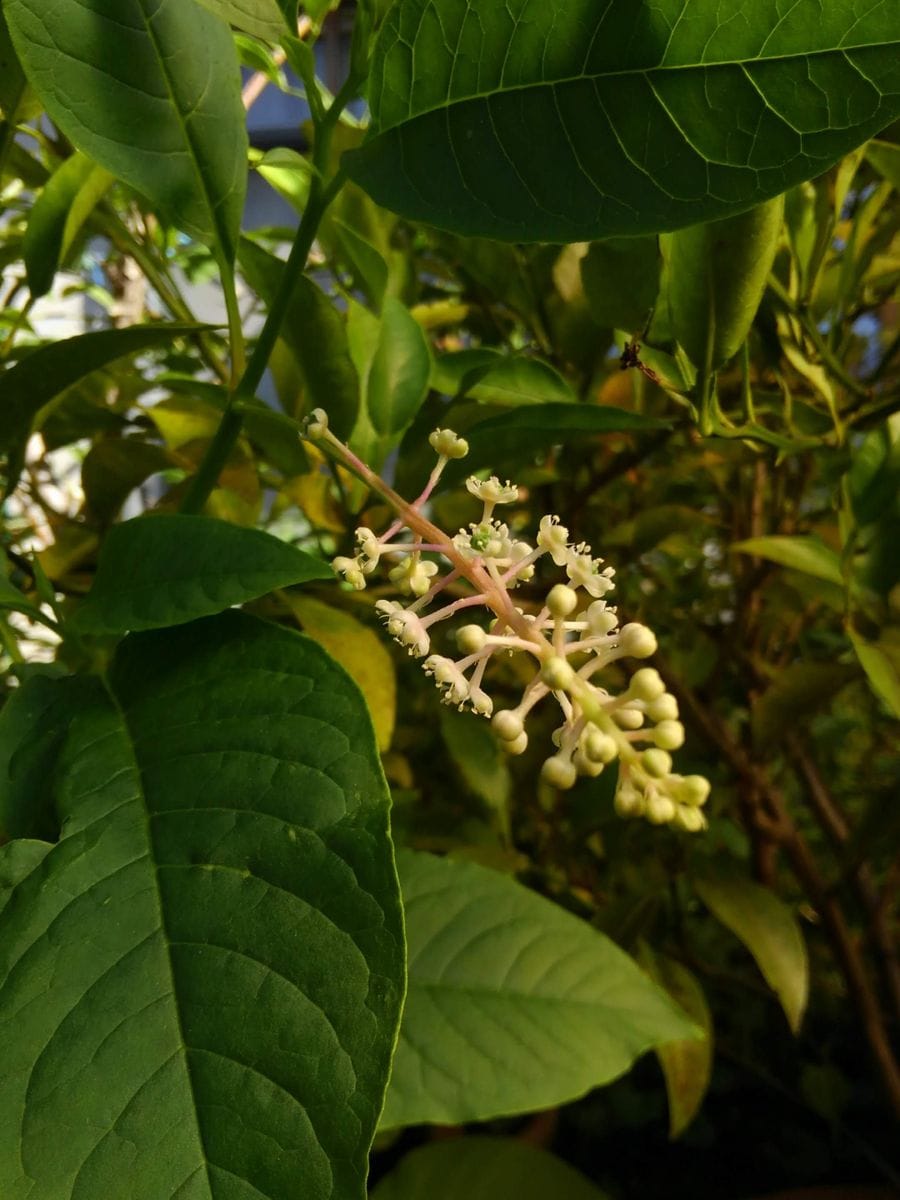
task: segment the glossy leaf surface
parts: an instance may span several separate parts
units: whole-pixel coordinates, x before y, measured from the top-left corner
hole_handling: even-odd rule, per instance
[[[605,236],[672,229],[740,211],[816,175],[885,126],[900,110],[900,34],[893,5],[856,0],[800,0],[788,6],[777,0],[659,0],[653,4],[622,0],[512,0],[508,4],[473,5],[466,0],[401,0],[391,8],[377,43],[369,85],[373,137],[347,160],[351,174],[380,204],[451,231],[517,241],[585,241]]]
[[[384,1128],[427,1122],[454,1124],[549,1107],[576,1097],[621,1075],[640,1054],[660,1043],[694,1035],[694,1026],[617,946],[582,921],[502,875],[475,865],[403,850],[398,857],[408,938],[409,988],[382,1124]]]
[[[137,635],[121,646],[104,688],[98,683],[68,731],[56,796],[65,825],[58,845],[12,841],[0,853],[0,1192],[6,1197],[154,1200],[363,1200],[367,1152],[380,1107],[403,988],[402,924],[388,833],[388,800],[365,707],[346,675],[310,640],[243,614],[231,613],[174,631]]]
[[[138,518],[112,527],[104,543],[94,585],[70,624],[79,634],[110,635],[175,625],[213,614],[276,589],[312,579],[333,578],[331,566],[268,534],[204,516],[158,514]]]
[[[18,55],[49,116],[80,151],[142,194],[178,227],[202,239],[214,238],[229,261],[234,257],[246,189],[247,138],[236,49],[228,25],[198,4],[166,0],[6,0],[4,10]]]

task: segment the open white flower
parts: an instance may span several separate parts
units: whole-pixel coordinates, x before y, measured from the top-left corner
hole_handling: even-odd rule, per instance
[[[358,527],[355,532],[358,549],[358,557],[361,567],[365,574],[371,574],[377,568],[381,553],[381,543],[373,531],[366,527]]]
[[[357,590],[365,590],[366,584],[363,569],[358,559],[339,556],[332,561],[332,568]]]
[[[552,515],[547,515],[541,519],[537,539],[537,543],[540,548],[550,553],[555,565],[564,566],[566,562],[569,532],[567,528],[560,524],[559,517]]]
[[[508,527],[494,519],[477,523],[471,523],[467,529],[461,529],[453,540],[454,547],[468,558],[499,559],[509,558],[511,546]]]
[[[418,555],[410,554],[400,563],[389,571],[389,578],[401,592],[421,597],[427,593],[431,585],[431,578],[439,571],[436,563],[421,559]]]
[[[471,476],[466,481],[466,488],[470,494],[490,505],[514,503],[518,498],[519,493],[518,486],[508,481],[504,484],[496,476],[492,476],[486,480],[480,480],[475,476]]]
[[[612,578],[614,573],[612,567],[601,570],[603,558],[593,558],[589,546],[582,542],[578,547],[571,548],[567,551],[565,562],[568,577],[574,588],[583,587],[593,598],[600,598],[615,587]]]

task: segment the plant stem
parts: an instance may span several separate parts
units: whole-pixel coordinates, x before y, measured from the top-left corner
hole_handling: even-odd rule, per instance
[[[332,133],[342,110],[357,91],[358,81],[350,77],[337,95],[317,130],[313,162],[315,172],[308,202],[296,233],[289,257],[282,271],[279,287],[247,365],[230,394],[226,412],[188,489],[179,510],[186,514],[197,513],[202,510],[242,430],[244,410],[234,402],[239,399],[252,399],[263,377],[293,295],[296,280],[303,272],[322,217],[346,179],[339,169],[325,188],[321,182],[327,163]]]

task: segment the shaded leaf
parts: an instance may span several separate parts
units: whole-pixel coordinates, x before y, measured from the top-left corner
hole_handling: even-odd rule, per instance
[[[483,404],[512,407],[552,403],[575,403],[577,398],[570,385],[555,369],[540,360],[518,356],[497,356],[471,368],[459,382],[458,395],[469,397]]]
[[[366,711],[352,682],[310,640],[242,614],[230,613],[177,630],[133,637],[120,648],[104,689],[98,682],[67,733],[57,795],[64,835],[54,847],[14,842],[0,850],[0,877],[8,890],[0,919],[0,1191],[4,1195],[170,1197],[264,1196],[269,1200],[363,1199],[369,1147],[385,1085],[403,985],[402,922],[388,833],[388,800]]]
[[[898,28],[891,6],[798,1],[786,9],[778,0],[748,0],[733,12],[704,0],[662,0],[650,5],[627,0],[518,0],[476,9],[466,0],[400,0],[392,6],[376,44],[368,87],[373,129],[367,145],[347,157],[349,173],[380,203],[408,217],[458,232],[515,241],[586,241],[605,236],[672,229],[741,211],[816,175],[889,123],[900,110],[900,81],[896,72]]]
[[[873,139],[866,147],[866,157],[878,173],[900,191],[900,146],[890,142]]]
[[[398,857],[409,950],[409,990],[382,1123],[383,1128],[426,1122],[455,1124],[549,1107],[572,1099],[623,1074],[640,1054],[657,1044],[693,1035],[693,1026],[620,948],[587,924],[504,876],[477,865],[404,850]]]
[[[748,539],[732,544],[730,548],[736,552],[760,557],[827,582],[842,585],[843,577],[839,556],[816,537],[801,535],[773,535]]]
[[[609,433],[653,431],[670,427],[668,422],[617,408],[588,405],[541,404],[524,406],[509,413],[492,417],[465,430],[470,449],[469,455],[460,464],[452,463],[446,473],[447,480],[455,480],[472,471],[487,468],[494,470],[521,463],[542,452],[546,453],[554,446]]]
[[[658,294],[661,262],[657,237],[611,239],[593,242],[580,263],[581,278],[592,315],[600,327],[619,329],[637,333],[644,329]]]
[[[761,697],[752,705],[751,720],[753,736],[757,745],[771,747],[796,730],[798,723],[828,705],[836,694],[852,680],[858,678],[858,671],[855,667],[833,662],[796,662],[779,671]]]
[[[672,1139],[678,1138],[696,1117],[709,1087],[713,1062],[713,1032],[712,1017],[702,988],[695,975],[675,959],[654,952],[644,943],[638,956],[640,962],[657,984],[667,992],[704,1032],[704,1037],[676,1041],[657,1047],[655,1052],[664,1075],[669,1108],[669,1132]]]
[[[442,708],[440,717],[441,731],[451,758],[467,786],[492,810],[502,831],[509,834],[508,808],[512,783],[507,759],[488,723],[473,714],[460,714],[450,709]]]
[[[151,476],[172,466],[173,462],[166,450],[159,445],[136,438],[104,438],[92,446],[82,463],[82,486],[85,494],[86,506],[92,517],[102,522],[109,521],[117,514],[131,492],[142,484]]]
[[[858,658],[867,676],[872,689],[894,715],[900,719],[900,638],[895,637],[892,641],[884,636],[876,641],[868,641],[850,627],[848,633]]]
[[[396,713],[396,676],[392,659],[379,636],[372,630],[342,610],[308,597],[290,594],[287,599],[291,609],[300,620],[305,632],[316,641],[344,668],[360,689],[366,701],[376,734],[379,749],[386,752],[392,740]]]
[[[154,513],[114,526],[104,540],[93,588],[68,625],[80,635],[107,636],[174,625],[215,613],[277,589],[313,579],[333,579],[331,566],[260,530],[239,527],[210,517]]]
[[[254,163],[254,168],[273,188],[284,199],[301,215],[307,203],[312,179],[312,166],[308,160],[296,151],[287,147],[277,147],[268,151]]]
[[[113,176],[77,151],[57,168],[32,207],[23,244],[23,252],[29,288],[33,297],[42,296],[50,290],[56,272],[63,263],[86,220],[113,182]]]
[[[771,891],[737,875],[722,874],[695,877],[692,882],[697,894],[718,920],[735,934],[751,953],[764,977],[778,997],[793,1032],[798,1032],[807,1003],[809,984],[809,962],[806,948],[797,918],[787,904]]]
[[[57,127],[88,157],[142,194],[177,227],[202,239],[214,238],[229,262],[234,258],[246,190],[247,136],[237,56],[231,32],[223,22],[197,4],[162,4],[141,0],[119,0],[113,13],[106,0],[60,0],[52,6],[52,22],[46,0],[5,0],[4,11],[15,46],[28,78]]]
[[[196,324],[169,324],[137,326],[87,333],[46,345],[29,354],[0,375],[0,391],[3,397],[3,421],[0,427],[0,452],[6,452],[10,460],[7,472],[7,491],[13,488],[21,468],[20,458],[34,419],[43,407],[61,393],[95,371],[118,359],[171,343],[174,337],[206,327]]]
[[[411,423],[426,395],[431,366],[430,350],[421,328],[401,302],[392,297],[386,297],[383,307],[377,343],[364,384],[366,407],[373,427],[379,435],[398,435]]]
[[[359,380],[350,357],[344,321],[332,303],[311,279],[301,275],[296,280],[281,333],[282,338],[295,358],[304,382],[304,402],[302,411],[292,412],[292,416],[298,417],[318,406],[328,411],[330,422],[338,436],[347,437],[356,419],[359,405]],[[285,263],[245,237],[240,243],[239,258],[241,269],[250,284],[270,307],[274,301]]]
[[[603,1194],[563,1160],[524,1142],[510,1138],[472,1136],[421,1146],[407,1154],[396,1168],[380,1182],[371,1194],[371,1200],[478,1200],[507,1200],[510,1196],[520,1200],[603,1200]]]

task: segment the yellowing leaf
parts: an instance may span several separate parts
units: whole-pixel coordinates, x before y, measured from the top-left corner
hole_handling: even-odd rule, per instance
[[[383,751],[389,747],[393,733],[396,711],[396,681],[393,663],[382,642],[373,631],[343,611],[311,598],[288,595],[286,599],[308,635],[320,644],[347,672],[358,685],[366,701],[375,729],[379,749]]]

